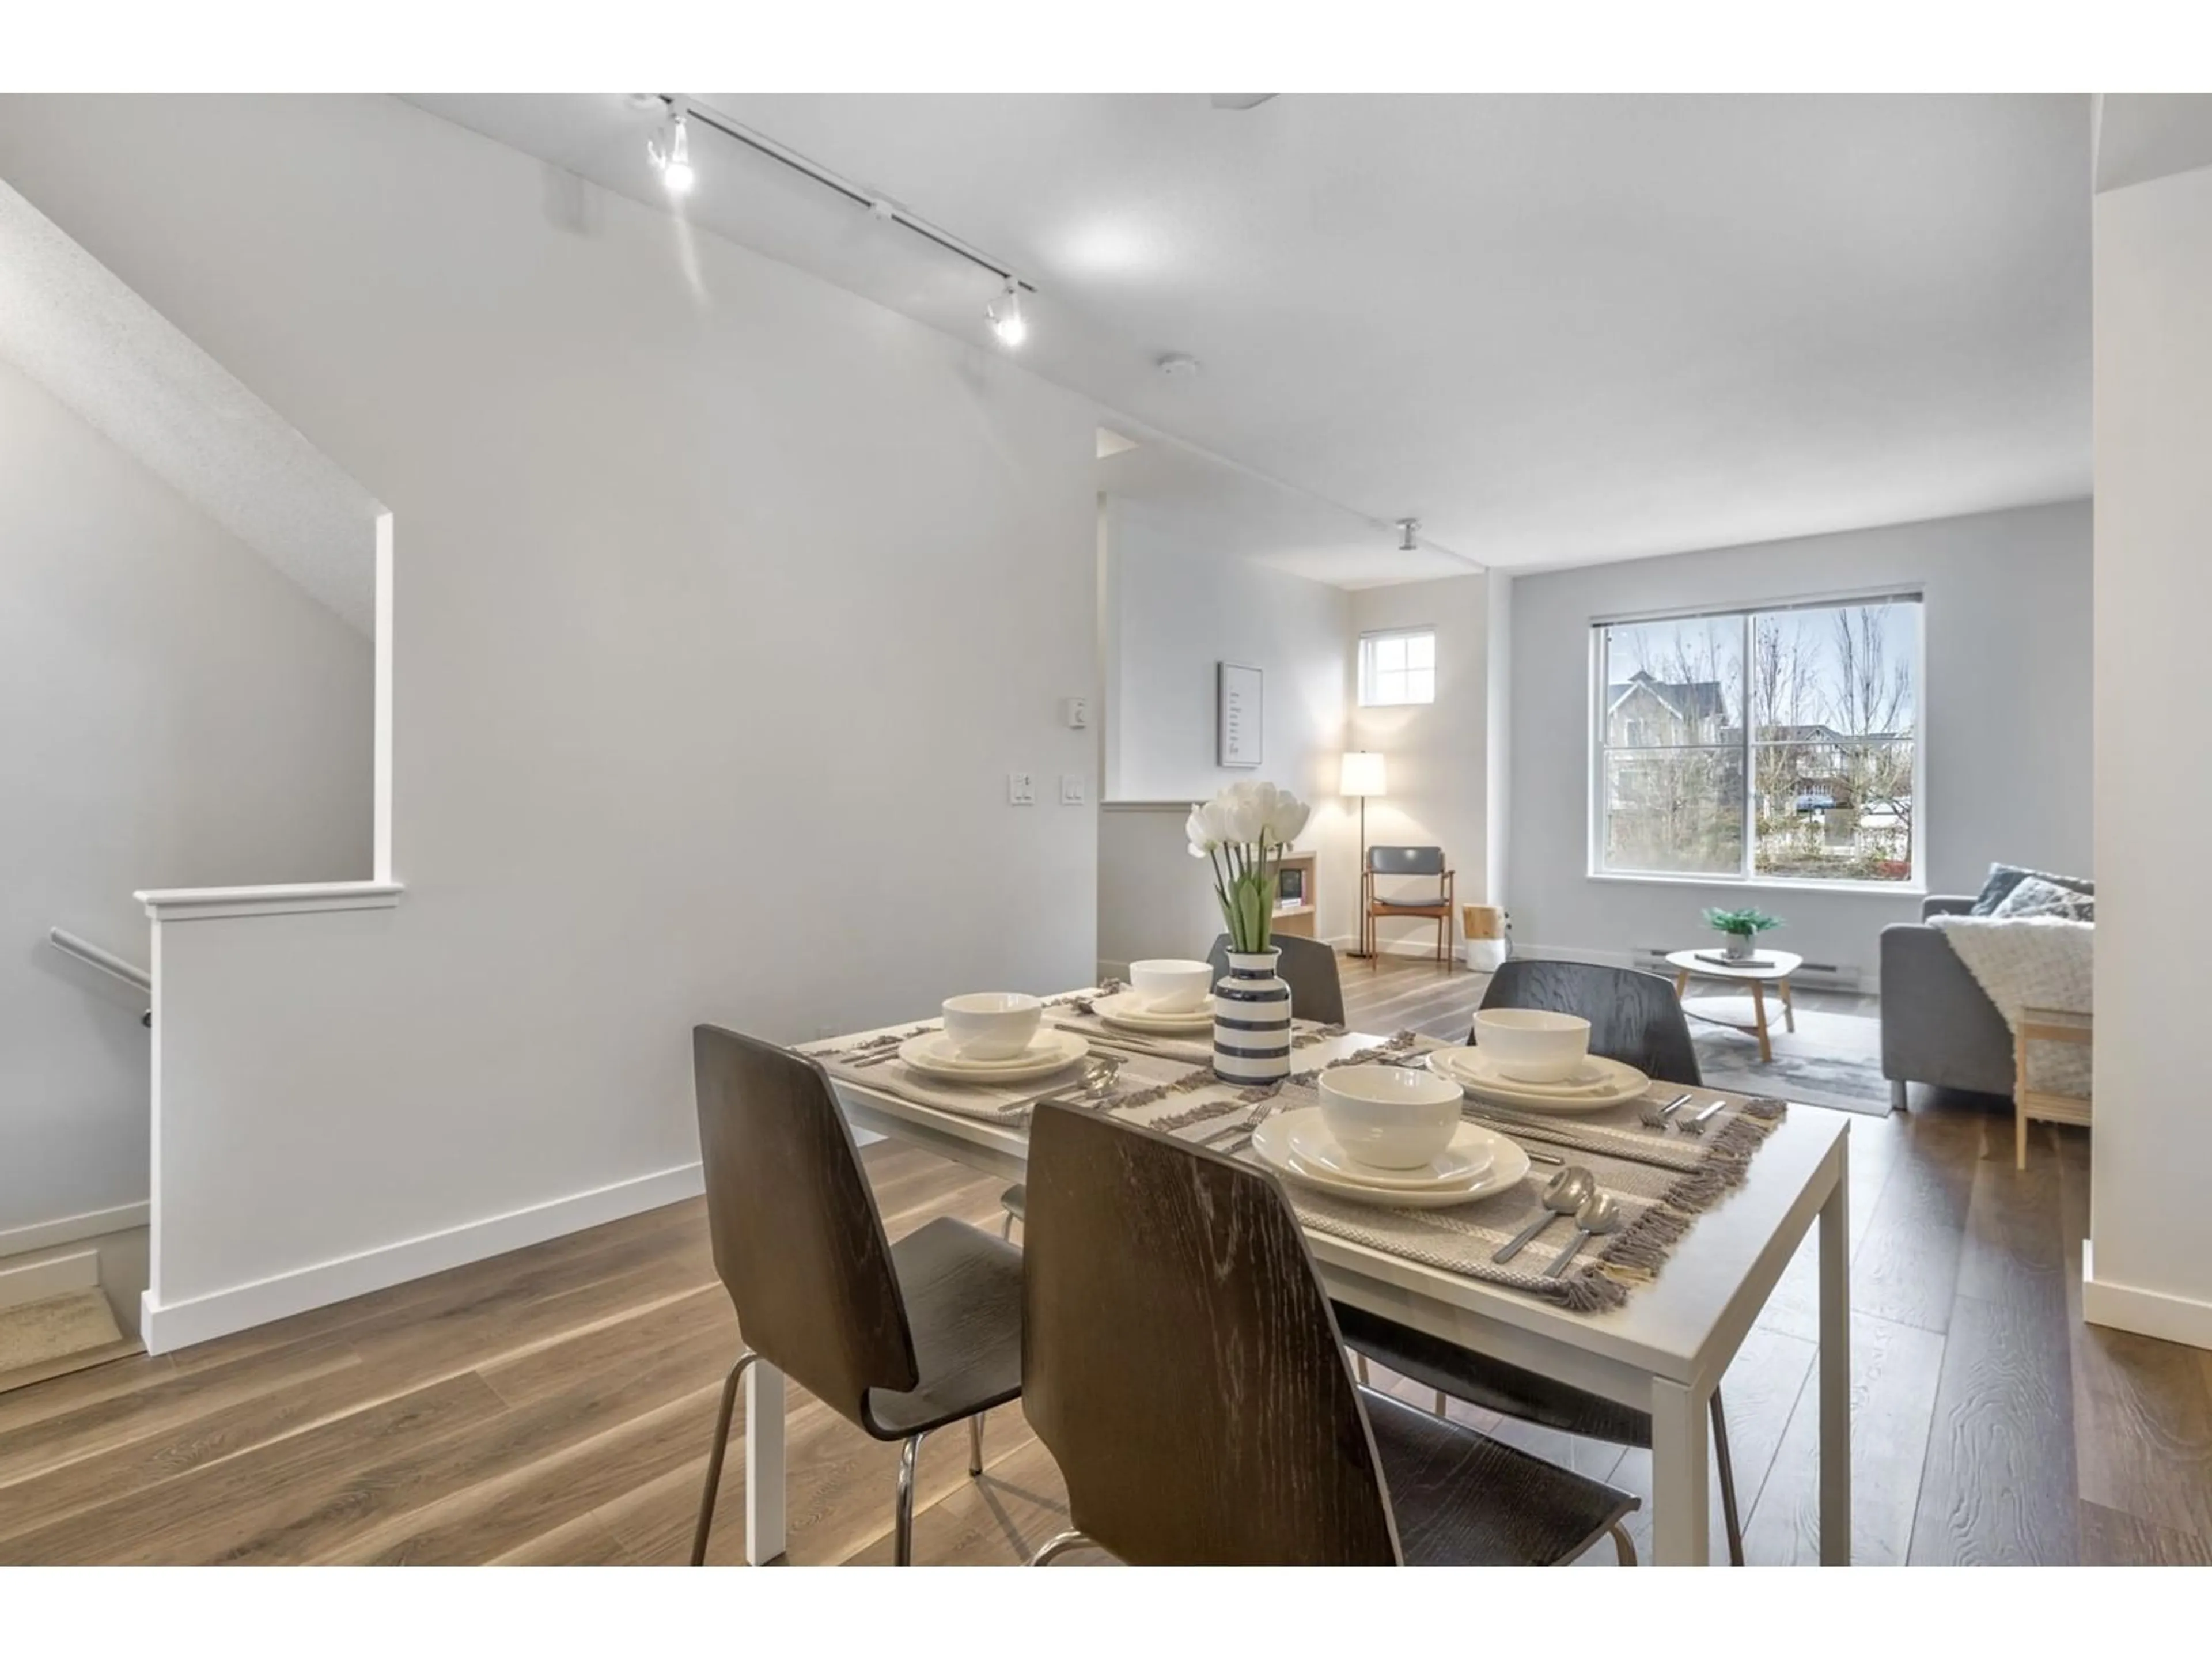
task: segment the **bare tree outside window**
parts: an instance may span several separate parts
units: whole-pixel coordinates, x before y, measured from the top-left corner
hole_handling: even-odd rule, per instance
[[[1725,614],[1601,626],[1601,710],[1598,731],[1601,870],[1805,880],[1910,881],[1915,864],[1915,752],[1921,606],[1916,598],[1862,604]]]

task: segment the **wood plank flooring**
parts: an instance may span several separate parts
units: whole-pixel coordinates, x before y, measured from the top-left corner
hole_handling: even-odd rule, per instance
[[[735,1351],[736,1323],[712,1273],[700,1204],[660,1210],[166,1357],[135,1356],[0,1395],[0,1563],[118,1562],[672,1563],[685,1559],[720,1381]],[[1863,1562],[2212,1564],[2212,1355],[2079,1324],[2079,1244],[2087,1226],[2089,1138],[2036,1125],[2027,1172],[2012,1170],[2010,1115],[2001,1102],[1921,1093],[1910,1116],[1851,1119],[1854,1278],[1854,1557]],[[1814,1559],[1817,1465],[1811,1247],[1788,1273],[1724,1383],[1750,1557],[1761,1565]],[[991,1415],[983,1479],[968,1479],[962,1435],[926,1447],[918,1480],[917,1559],[974,1565],[1016,1563],[1065,1523],[1058,1472],[1015,1408]],[[896,1449],[874,1443],[793,1388],[789,1425],[791,1559],[799,1564],[888,1561]],[[1419,963],[1345,963],[1354,1026],[1462,1036],[1482,981]],[[895,1237],[939,1214],[996,1226],[998,1182],[887,1144],[866,1154],[887,1228]],[[1455,1417],[1648,1495],[1650,1455],[1506,1423],[1455,1405]],[[743,1465],[731,1458],[709,1558],[742,1558]],[[1426,1402],[1425,1390],[1377,1375],[1406,1398]]]

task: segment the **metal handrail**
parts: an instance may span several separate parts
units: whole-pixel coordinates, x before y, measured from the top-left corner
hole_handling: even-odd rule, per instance
[[[49,930],[48,942],[59,951],[150,995],[154,985],[149,972],[57,926]],[[143,1013],[141,1024],[150,1027],[153,1020],[150,1009]]]

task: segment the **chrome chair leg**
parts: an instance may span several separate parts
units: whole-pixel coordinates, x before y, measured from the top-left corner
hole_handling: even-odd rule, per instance
[[[743,1352],[727,1376],[721,1396],[717,1425],[704,1484],[700,1512],[695,1533],[691,1565],[703,1565],[738,1391],[744,1372],[757,1356],[749,1351]]]
[[[1006,1211],[1002,1220],[1002,1237],[1011,1243],[1012,1233],[1015,1219],[1012,1211]]]
[[[1720,1389],[1717,1385],[1709,1401],[1713,1445],[1719,1474],[1719,1490],[1730,1565],[1738,1567],[1745,1565],[1743,1538],[1725,1417]]]
[[[1032,1557],[1029,1565],[1036,1568],[1047,1565],[1058,1556],[1071,1549],[1080,1547],[1096,1547],[1093,1540],[1079,1530],[1070,1529],[1058,1534],[1048,1540]]]
[[[895,1565],[903,1566],[912,1565],[913,1498],[916,1462],[920,1449],[927,1433],[911,1436],[902,1443],[898,1475],[895,1520]]]
[[[969,1472],[972,1479],[979,1477],[982,1472],[982,1458],[984,1413],[979,1413],[969,1419]]]
[[[1618,1565],[1632,1568],[1638,1565],[1637,1552],[1630,1535],[1620,1523],[1615,1522],[1607,1529],[1615,1545]]]

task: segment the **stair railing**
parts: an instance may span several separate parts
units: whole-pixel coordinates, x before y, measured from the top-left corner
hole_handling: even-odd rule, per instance
[[[57,926],[50,929],[47,942],[64,953],[130,985],[150,996],[153,983],[149,972]],[[141,1024],[150,1028],[153,1021],[150,1007],[141,1017]]]

